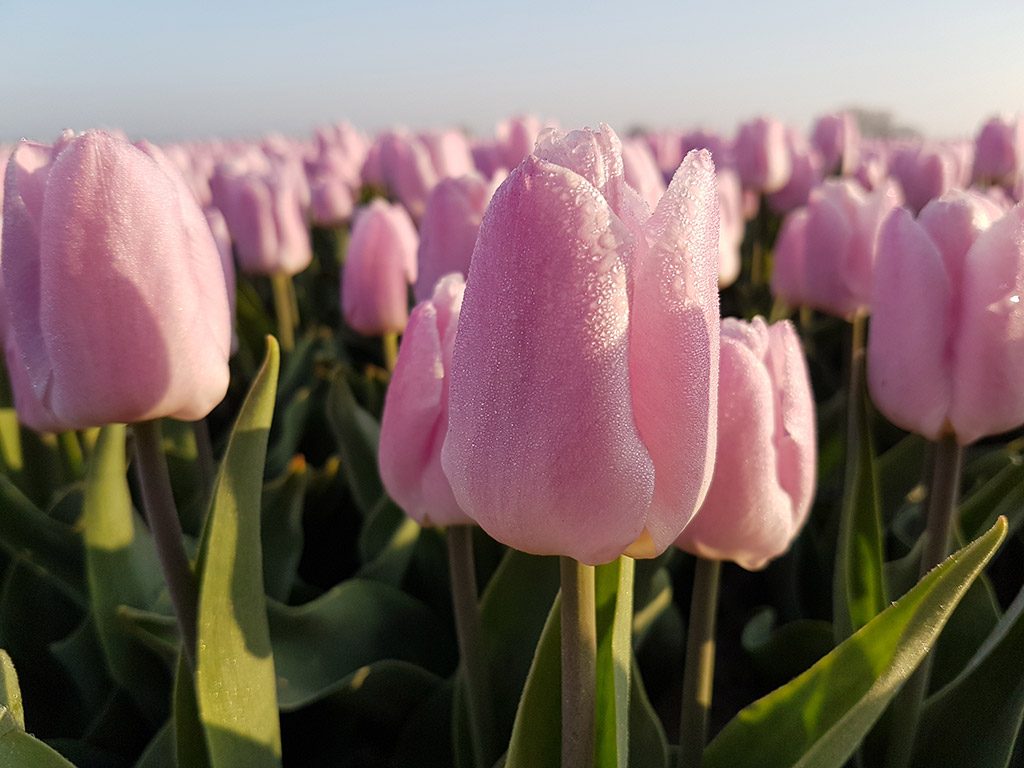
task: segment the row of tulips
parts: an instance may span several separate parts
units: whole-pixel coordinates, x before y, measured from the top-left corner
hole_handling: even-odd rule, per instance
[[[492,139],[470,139],[459,131],[385,132],[370,140],[346,124],[320,130],[311,141],[209,142],[158,147],[104,132],[65,133],[52,146],[23,141],[6,152],[0,268],[0,335],[19,428],[0,422],[1,496],[13,522],[0,525],[11,580],[30,562],[80,610],[102,672],[145,738],[145,749],[95,742],[96,722],[116,731],[119,712],[99,715],[80,740],[49,741],[81,765],[278,766],[283,755],[306,764],[615,765],[843,765],[852,758],[896,768],[927,764],[962,702],[988,701],[1001,674],[1023,690],[1021,670],[1006,668],[1024,630],[1021,602],[986,598],[983,568],[1022,513],[1017,435],[983,444],[967,465],[964,448],[1023,426],[1024,202],[1024,121],[990,120],[972,144],[862,140],[850,115],[826,115],[806,136],[766,117],[741,125],[735,137],[665,131],[621,139],[609,128],[564,132],[527,117],[503,122]],[[741,578],[720,563],[771,572],[797,539],[822,541],[835,566],[828,639],[785,668],[805,673],[741,711],[708,746],[719,584]],[[644,650],[686,605],[689,586],[685,673],[655,711],[646,692],[671,657]],[[66,765],[63,757],[26,733],[12,671],[3,694],[11,765]],[[1022,694],[1013,694],[969,764],[1007,765],[1024,712]],[[405,637],[441,610],[459,641],[458,672]],[[359,723],[419,685],[420,698],[387,721],[403,733],[365,757]],[[880,432],[892,457],[922,448],[924,441],[879,424],[873,405],[890,423],[932,441],[931,459],[887,480],[874,446]],[[846,460],[839,498],[802,534],[837,451]],[[104,571],[102,531],[144,530],[118,568]],[[984,613],[953,664],[932,650],[944,625],[965,626]],[[349,739],[339,747],[301,738],[327,716]],[[279,394],[276,343],[257,371],[260,330],[275,326],[284,354]],[[849,320],[846,385],[824,348],[841,335]],[[174,464],[175,420],[190,421],[188,471]],[[807,643],[806,617],[792,608],[782,635]],[[880,486],[903,488],[904,517],[880,504]],[[450,580],[441,609],[422,592],[439,571]],[[349,532],[332,543],[308,537],[325,518]],[[358,540],[358,565],[340,575],[328,565]],[[76,578],[56,540],[83,560],[87,584]],[[671,750],[665,738],[666,706],[680,725]],[[162,660],[177,678],[136,677]],[[553,555],[560,599],[542,588]],[[270,522],[259,500],[294,510]],[[732,712],[756,698],[725,691]],[[848,414],[846,433],[835,427],[835,403]],[[975,485],[960,509],[962,473]],[[946,561],[959,536],[977,539]],[[187,501],[181,474],[199,476]],[[792,606],[799,580],[776,602]],[[25,446],[50,459],[32,467]],[[514,643],[494,638],[512,622]],[[440,542],[449,561],[428,561]]]

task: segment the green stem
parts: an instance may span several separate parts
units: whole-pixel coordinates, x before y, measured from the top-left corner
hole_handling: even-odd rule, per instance
[[[562,743],[561,766],[575,768],[590,768],[594,765],[596,694],[596,602],[594,568],[580,563],[568,557],[561,557],[560,562],[561,584],[561,695]]]
[[[79,480],[85,477],[85,467],[82,447],[79,441],[77,434],[72,430],[68,430],[59,433],[58,438],[62,456],[72,476],[75,480]]]
[[[388,372],[393,372],[397,361],[399,348],[398,337],[397,333],[390,332],[384,334],[382,338],[383,355],[385,366]]]
[[[448,554],[454,613],[464,680],[468,697],[469,720],[475,765],[479,768],[491,768],[498,756],[494,747],[494,734],[489,675],[481,641],[480,618],[473,546],[473,530],[471,525],[451,526],[447,531]]]
[[[282,350],[286,352],[293,351],[295,344],[295,327],[297,323],[297,313],[293,314],[293,289],[290,276],[283,273],[276,273],[270,277],[278,326],[278,335]]]
[[[215,463],[208,423],[205,418],[192,422],[192,426],[197,452],[197,460],[203,492],[203,497],[205,501],[209,500],[216,474]]]
[[[712,698],[715,661],[715,643],[716,619],[721,567],[720,561],[698,557],[696,561],[689,622],[687,626],[687,643],[683,685],[680,727],[679,768],[700,768],[706,743]]]
[[[188,557],[184,548],[182,531],[172,492],[166,459],[164,455],[159,420],[136,423],[133,428],[144,506],[160,564],[168,587],[170,597],[182,638],[183,649],[190,666],[194,669],[196,647],[198,590]]]
[[[923,547],[919,575],[923,576],[944,560],[949,552],[958,500],[963,452],[953,435],[945,435],[935,445],[934,463],[928,498],[927,524],[923,536]],[[906,768],[911,759],[922,707],[929,685],[934,653],[928,654],[893,703],[891,737],[886,758],[886,768]]]

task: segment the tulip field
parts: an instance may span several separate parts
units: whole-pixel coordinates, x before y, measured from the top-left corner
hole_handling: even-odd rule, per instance
[[[344,122],[305,135],[156,144],[99,129],[1,146],[0,345],[0,768],[991,768],[1024,767],[1024,157],[1024,118],[990,117],[965,140],[864,136],[852,113],[829,113],[802,130],[764,116],[728,132],[570,128],[529,116],[508,118],[485,136],[457,130],[363,132]]]

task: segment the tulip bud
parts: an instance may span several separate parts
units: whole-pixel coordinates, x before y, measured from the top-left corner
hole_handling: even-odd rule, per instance
[[[867,355],[870,392],[880,411],[895,424],[935,440],[952,432],[962,446],[1024,423],[1024,393],[1019,384],[1024,372],[1024,311],[1020,305],[1024,290],[1024,204],[1004,213],[988,199],[972,193],[952,192],[926,206],[916,222],[907,211],[897,210],[886,220],[881,233]]]
[[[739,276],[741,269],[741,247],[745,232],[745,222],[743,214],[743,201],[741,184],[736,173],[728,169],[720,169],[716,173],[719,199],[720,221],[719,254],[719,287],[724,288],[734,283]]]
[[[414,292],[417,301],[424,301],[433,294],[435,284],[441,276],[453,272],[467,275],[482,216],[493,191],[483,179],[475,174],[441,181],[430,193],[421,227],[418,254],[418,275]]]
[[[225,164],[218,168],[211,183],[214,204],[223,214],[236,247],[240,268],[247,274],[268,275],[279,274],[294,275],[306,269],[312,261],[312,250],[302,205],[302,196],[309,191],[303,188],[304,178],[297,170],[270,163],[265,158],[252,165],[239,162]]]
[[[390,204],[378,199],[357,213],[343,270],[341,290],[343,316],[352,328],[366,335],[379,335],[402,332],[408,320],[408,286],[417,278],[416,254],[418,239],[414,226],[407,213],[399,206]]]
[[[890,185],[871,193],[866,192],[853,180],[828,180],[812,192],[807,207],[793,213],[784,225],[775,250],[775,263],[772,281],[772,293],[793,306],[806,305],[840,317],[849,318],[870,308],[877,235],[881,222],[891,209],[899,205],[899,196],[894,186]]]
[[[460,274],[450,274],[438,281],[432,297],[416,306],[412,313],[402,341],[396,366],[389,385],[381,425],[379,458],[381,477],[388,494],[413,518],[421,524],[446,526],[473,523],[458,505],[441,465],[441,450],[448,429],[449,373],[465,283]]]
[[[745,188],[768,194],[782,189],[790,178],[792,172],[791,157],[786,142],[786,131],[783,124],[771,118],[758,118],[740,126],[739,131],[734,143],[734,161]]]
[[[654,210],[666,188],[662,175],[647,144],[638,139],[634,139],[623,142],[622,151],[622,157],[625,181],[634,189],[647,204],[650,210]]]
[[[624,180],[619,139],[606,125],[599,131],[545,132],[534,151],[499,188],[485,214],[473,256],[452,362],[448,437],[442,451],[442,463],[459,506],[496,539],[526,552],[565,555],[586,563],[606,562],[624,553],[653,557],[674,541],[704,497],[713,460],[718,338],[718,196],[709,153],[690,153],[652,215]]]
[[[231,334],[224,274],[210,229],[180,174],[158,149],[142,142],[137,146],[99,131],[75,137],[66,134],[53,148],[22,141],[14,152],[6,173],[3,244],[0,259],[12,328],[31,384],[42,405],[64,423],[77,428],[116,422],[134,422],[166,416],[189,420],[202,418],[223,398],[227,385]]]
[[[1024,119],[1010,119],[995,117],[984,124],[976,137],[972,174],[973,183],[989,184],[1012,187],[1018,172],[1024,165]]]
[[[758,570],[787,550],[807,519],[814,493],[816,468],[815,408],[806,363],[797,335],[791,323],[784,321],[769,326],[759,317],[748,323],[730,317],[722,321],[719,378],[717,451],[711,485],[698,514],[683,531],[675,544],[685,551],[707,559],[730,560],[749,570]]]
[[[824,171],[829,175],[850,175],[857,166],[860,144],[860,132],[856,121],[851,113],[842,112],[820,116],[811,130],[811,142],[822,158]]]
[[[916,212],[921,211],[928,202],[941,196],[946,192],[958,186],[965,186],[962,164],[956,153],[951,147],[934,144],[901,148],[894,153],[890,161],[889,173],[900,185],[907,207]]]
[[[784,214],[807,203],[810,193],[822,182],[822,159],[816,150],[810,146],[802,134],[795,130],[786,130],[787,149],[790,155],[791,174],[784,186],[768,196],[768,202],[773,211]]]

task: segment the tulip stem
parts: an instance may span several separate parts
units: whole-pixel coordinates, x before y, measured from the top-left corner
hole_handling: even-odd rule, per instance
[[[689,622],[687,626],[687,645],[684,671],[680,725],[679,768],[700,768],[707,739],[708,725],[712,699],[716,646],[715,636],[721,565],[720,561],[697,557],[694,577]]]
[[[399,345],[397,333],[389,332],[384,334],[382,338],[383,356],[386,369],[390,373],[394,371],[398,356]]]
[[[214,457],[208,423],[204,417],[192,423],[197,452],[197,459],[204,502],[208,502],[213,486],[216,474]]]
[[[560,557],[561,592],[561,700],[562,738],[561,766],[577,768],[593,768],[595,754],[596,674],[596,603],[594,567],[582,564],[568,557]]]
[[[274,303],[278,326],[278,335],[282,350],[290,353],[295,347],[295,327],[297,323],[297,312],[292,312],[295,308],[294,304],[292,280],[290,276],[284,273],[276,273],[271,276]]]
[[[927,523],[923,536],[923,547],[920,571],[922,577],[944,560],[949,552],[958,500],[963,452],[953,435],[945,435],[935,445],[935,455],[928,499]],[[928,689],[934,653],[928,654],[893,703],[891,737],[886,758],[886,768],[906,768],[912,756],[922,705]]]
[[[82,447],[79,441],[77,433],[72,430],[68,430],[59,433],[58,440],[62,456],[74,480],[80,480],[85,477],[85,467]]]
[[[171,601],[181,634],[184,652],[190,666],[194,669],[196,648],[198,591],[191,565],[184,547],[182,529],[173,497],[168,469],[162,446],[162,440],[159,420],[136,423],[133,428],[144,506],[160,564],[168,587]]]
[[[468,698],[468,711],[474,759],[477,768],[490,768],[497,758],[493,738],[493,720],[490,694],[489,675],[481,641],[480,618],[473,545],[473,531],[471,525],[457,525],[447,529],[447,542],[454,614],[462,665],[463,680]]]

